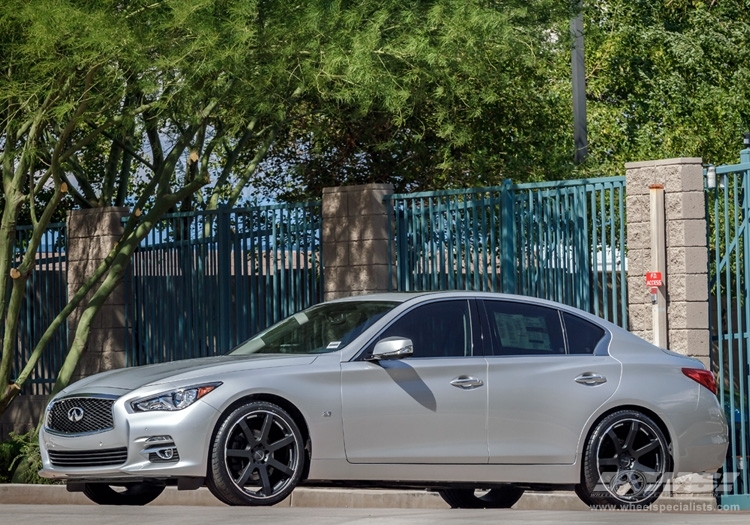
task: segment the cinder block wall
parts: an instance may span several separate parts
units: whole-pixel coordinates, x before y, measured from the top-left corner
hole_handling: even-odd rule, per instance
[[[654,161],[627,163],[626,168],[629,321],[629,329],[646,340],[653,341],[652,324],[652,306],[648,289],[645,285],[645,272],[656,270],[651,265],[650,197],[649,188],[652,184],[664,185],[666,228],[667,264],[665,279],[667,302],[668,350],[699,358],[709,368],[709,332],[707,246],[704,189],[702,162],[701,158],[678,158]]]
[[[323,189],[322,216],[323,224],[322,233],[324,276],[324,300],[331,300],[336,298],[362,294],[389,291],[388,237],[392,224],[382,198],[393,193],[393,187],[389,184],[367,184]]]
[[[118,240],[123,230],[120,220],[130,212],[127,208],[110,207],[69,211],[67,221],[67,241],[68,297],[72,298],[79,287],[94,271]],[[120,284],[112,293],[94,319],[88,343],[72,379],[74,381],[91,374],[125,366],[126,322],[124,286]],[[23,395],[16,399],[0,419],[0,440],[6,439],[11,430],[20,433],[33,429],[42,416],[48,398],[44,395]],[[86,303],[86,298],[68,319],[69,345],[74,337],[77,324]]]
[[[122,218],[129,214],[129,209],[121,207],[106,207],[71,211],[68,215],[67,225],[68,239],[67,255],[68,259],[68,295],[71,299],[80,287],[103,261],[119,239],[123,231]],[[76,380],[101,371],[124,367],[127,335],[126,318],[126,298],[122,282],[109,296],[93,321],[86,349],[82,356],[72,380]],[[84,299],[71,315],[68,321],[69,331],[69,344],[74,340],[77,323],[88,301]]]

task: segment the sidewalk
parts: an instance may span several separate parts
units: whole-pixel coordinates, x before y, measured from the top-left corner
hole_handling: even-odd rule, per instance
[[[449,508],[436,492],[408,490],[354,489],[299,487],[279,506],[343,508],[399,508],[438,509]],[[55,505],[94,504],[81,493],[69,493],[63,485],[40,485],[0,484],[0,504]],[[572,492],[527,492],[513,508],[521,510],[589,510],[587,506]],[[173,487],[169,487],[150,505],[197,506],[225,506],[205,488],[193,491],[179,491]],[[716,506],[715,498],[707,496],[691,497],[676,497],[662,496],[656,503],[660,505],[690,506],[709,509]]]

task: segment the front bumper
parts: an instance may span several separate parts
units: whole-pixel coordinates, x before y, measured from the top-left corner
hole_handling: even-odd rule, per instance
[[[40,448],[43,467],[39,475],[48,479],[83,480],[129,480],[156,479],[163,480],[186,477],[202,477],[206,475],[211,435],[220,414],[214,408],[200,400],[183,410],[175,411],[132,412],[122,399],[113,404],[113,424],[110,430],[81,434],[61,434],[44,427],[40,433]]]

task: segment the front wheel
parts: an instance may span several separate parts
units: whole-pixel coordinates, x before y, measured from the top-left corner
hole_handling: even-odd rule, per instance
[[[140,482],[138,483],[129,483],[121,485],[112,485],[104,483],[86,483],[83,492],[90,500],[100,505],[122,505],[143,506],[155,500],[165,489],[164,485],[146,482]]]
[[[472,489],[443,489],[438,491],[443,500],[453,508],[470,508],[474,509],[479,508],[510,508],[520,499],[525,490],[512,485],[508,485],[484,491]]]
[[[666,481],[671,458],[666,438],[657,424],[646,415],[634,410],[621,410],[606,417],[596,426],[585,447],[582,483],[575,488],[580,499],[589,505],[606,505],[622,508],[650,505],[659,497]]]
[[[295,420],[285,411],[277,405],[262,401],[254,401],[237,408],[221,422],[212,446],[207,480],[206,484],[215,497],[230,505],[273,505],[285,499],[293,490],[301,478],[305,460],[303,440]]]

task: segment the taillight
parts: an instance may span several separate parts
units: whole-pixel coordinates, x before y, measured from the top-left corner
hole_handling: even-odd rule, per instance
[[[717,390],[716,383],[712,372],[702,369],[686,368],[682,368],[683,374],[697,382],[709,390],[716,396]]]

